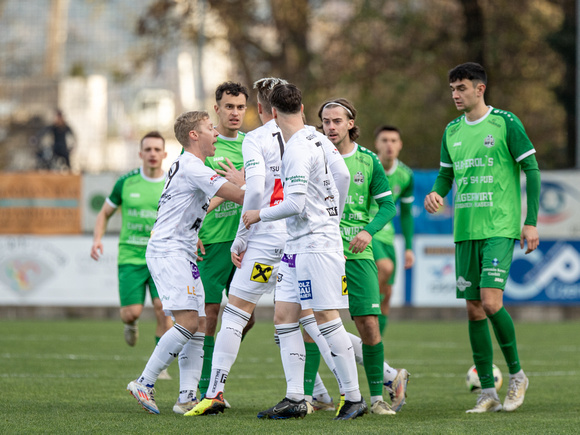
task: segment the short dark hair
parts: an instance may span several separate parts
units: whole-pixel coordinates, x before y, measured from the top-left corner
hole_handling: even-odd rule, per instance
[[[216,88],[215,95],[216,101],[219,105],[219,103],[223,97],[223,93],[229,94],[235,96],[242,94],[248,99],[249,95],[248,89],[240,83],[229,81],[221,84]]]
[[[292,84],[278,84],[273,89],[270,95],[270,105],[281,113],[292,114],[300,112],[302,104],[302,95],[300,89]]]
[[[165,140],[163,136],[157,131],[150,131],[143,136],[140,142],[140,148],[142,148],[144,140],[148,138],[157,138],[162,140],[163,142],[163,147],[165,147]]]
[[[335,98],[337,99],[326,100],[321,106],[318,112],[318,116],[321,121],[322,119],[322,113],[325,108],[330,107],[342,107],[345,111],[349,119],[356,120],[357,111],[352,103],[348,100],[344,98]],[[356,124],[349,131],[349,137],[351,141],[355,141],[360,135],[360,129]],[[317,127],[322,129],[322,126]]]
[[[449,83],[466,79],[473,81],[478,81],[487,86],[487,76],[484,68],[480,64],[473,62],[469,62],[458,65],[449,71],[448,75]]]
[[[387,124],[377,127],[374,131],[374,138],[376,139],[382,131],[393,131],[398,133],[400,137],[401,134],[400,131],[397,127],[390,125],[385,125]]]

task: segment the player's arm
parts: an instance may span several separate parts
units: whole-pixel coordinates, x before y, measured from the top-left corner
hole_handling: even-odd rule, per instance
[[[109,220],[116,210],[108,201],[105,201],[101,209],[97,215],[96,221],[93,233],[93,243],[90,254],[92,258],[97,262],[104,251],[103,249],[102,238],[106,231],[106,228]]]
[[[400,207],[401,213],[400,217],[402,233],[405,241],[405,268],[408,269],[413,266],[414,262],[413,244],[412,244],[414,233],[413,203],[414,199],[413,193],[414,187],[414,181],[412,176],[410,181],[400,199]]]
[[[245,182],[244,173],[244,169],[238,170],[236,169],[230,160],[226,156],[226,160],[227,166],[221,162],[217,162],[223,169],[216,169],[216,172],[234,184],[244,190]],[[217,196],[214,196],[210,201],[210,205],[208,209],[208,213],[212,211],[225,201],[225,199]]]
[[[526,218],[522,230],[520,241],[520,248],[524,249],[524,242],[527,243],[526,255],[535,250],[539,244],[539,235],[536,226],[539,207],[539,201],[541,181],[539,168],[534,154],[531,154],[522,160],[520,163],[526,177],[526,193],[527,209]]]
[[[344,209],[346,199],[350,185],[350,174],[346,165],[342,157],[334,160],[329,163],[329,169],[333,177],[336,186],[339,193],[339,202],[338,217],[342,216]]]
[[[260,221],[268,222],[287,218],[301,213],[304,209],[306,202],[306,194],[303,192],[293,192],[286,195],[285,196],[283,201],[277,205],[259,210],[250,210],[244,213],[243,217],[243,221],[247,229],[249,229],[251,225]]]
[[[454,176],[452,161],[447,150],[445,134],[442,141],[440,167],[439,172],[431,192],[426,197],[424,203],[425,209],[430,213],[434,213],[438,211],[439,207],[443,206],[443,198],[448,194],[451,189],[453,184]]]
[[[217,190],[216,195],[221,198],[234,202],[238,204],[243,204],[245,191],[240,188],[234,184],[230,182],[226,182]],[[211,201],[210,206],[211,208]]]

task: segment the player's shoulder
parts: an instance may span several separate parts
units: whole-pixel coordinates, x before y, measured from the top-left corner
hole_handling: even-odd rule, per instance
[[[123,183],[128,180],[135,177],[140,177],[141,173],[141,172],[140,168],[136,168],[122,175],[118,178],[117,183]]]
[[[411,168],[403,162],[399,160],[398,161],[398,170],[400,170],[412,176],[413,174],[413,172]]]
[[[447,125],[445,129],[445,131],[447,131],[451,129],[454,129],[460,126],[465,118],[465,114],[463,114],[461,115],[450,122]]]
[[[521,123],[521,122],[517,116],[513,113],[512,112],[496,108],[492,108],[490,114],[490,118],[500,118],[504,120],[506,124],[507,125],[514,122]]]
[[[371,150],[357,143],[356,146],[356,152],[359,156],[359,157],[372,162],[374,166],[378,166],[377,165],[382,168],[382,164],[381,164],[377,154]]]

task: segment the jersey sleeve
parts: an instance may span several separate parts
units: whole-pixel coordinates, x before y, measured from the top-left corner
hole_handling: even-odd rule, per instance
[[[431,191],[437,192],[440,196],[444,197],[448,194],[452,187],[454,178],[453,164],[447,148],[446,135],[445,131],[442,141],[440,159],[440,167],[438,175]]]
[[[247,134],[242,144],[242,149],[244,164],[245,177],[248,179],[256,175],[260,175],[265,177],[265,163],[263,153],[260,147],[259,140],[261,138],[256,138],[255,135]]]
[[[372,155],[372,161],[373,165],[371,182],[369,187],[371,196],[376,200],[392,195],[390,184],[381,163],[375,155]]]
[[[285,194],[298,193],[306,193],[310,174],[310,168],[311,160],[310,155],[306,158],[296,155],[298,153],[303,153],[306,151],[304,147],[292,147],[286,150],[284,156],[284,164],[286,164],[285,175]]]
[[[509,115],[506,119],[507,137],[508,147],[512,156],[516,162],[520,162],[527,157],[536,152],[531,142],[526,133],[523,125],[519,119],[513,114],[509,113]]]
[[[187,181],[191,189],[199,189],[201,190],[210,197],[214,197],[217,192],[227,181],[226,179],[220,176],[213,170],[206,166],[200,165],[196,165],[196,167],[187,171]]]
[[[125,179],[123,176],[122,178],[118,179],[114,186],[114,187],[111,193],[107,199],[109,204],[115,208],[121,206],[122,200],[122,194],[123,186]]]

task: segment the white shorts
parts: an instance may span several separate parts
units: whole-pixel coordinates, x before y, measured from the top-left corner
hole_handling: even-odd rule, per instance
[[[205,317],[204,302],[205,297],[203,286],[197,265],[186,258],[182,257],[146,257],[147,265],[157,288],[164,312],[167,316],[172,315],[172,311],[187,310],[192,310],[197,311],[200,317]]]
[[[275,301],[289,302],[301,304],[302,309],[311,309],[315,311],[321,311],[335,309],[348,309],[348,294],[346,290],[345,261],[343,252],[331,252],[329,253],[315,253],[285,254],[281,262],[278,277],[275,296]]]
[[[284,242],[280,243],[259,243],[257,244],[250,242],[243,258],[241,268],[236,269],[235,273],[230,285],[229,295],[233,295],[249,302],[256,304],[262,295],[270,293],[276,288],[276,278],[280,264],[283,250]]]

